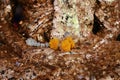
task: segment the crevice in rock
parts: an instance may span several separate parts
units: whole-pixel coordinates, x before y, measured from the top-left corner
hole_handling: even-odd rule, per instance
[[[11,24],[13,25],[11,25],[14,31],[18,32],[22,37],[28,38],[29,36],[27,33],[26,28],[21,25],[25,19],[26,18],[24,14],[25,14],[24,4],[19,0],[9,0],[11,1],[12,11],[12,15]]]
[[[100,5],[100,1],[98,0],[96,0],[97,5]]]
[[[116,39],[118,41],[120,41],[120,34],[119,34]]]
[[[98,34],[96,33],[102,32],[105,27],[103,24],[95,14],[94,13],[94,18],[93,29],[92,30],[93,34]]]
[[[12,21],[13,27],[18,28],[16,27],[20,27],[20,23],[19,25],[20,21],[24,20],[23,19],[23,7],[21,3],[19,2],[17,1],[19,0],[11,0],[12,10],[12,16],[13,14],[12,18],[11,23]]]

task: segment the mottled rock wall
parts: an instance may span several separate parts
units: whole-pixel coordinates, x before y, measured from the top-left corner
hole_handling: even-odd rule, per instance
[[[32,1],[30,2],[29,0],[27,1],[26,2],[26,3],[29,2],[29,5],[25,6],[26,10],[25,12],[27,13],[25,15],[27,19],[25,22],[25,23],[22,24],[22,27],[25,27],[27,32],[28,32],[29,36],[33,38],[38,41],[43,42],[47,41],[48,42],[50,38],[50,33],[52,26],[53,14],[54,16],[53,1],[51,0],[40,0]]]
[[[79,1],[77,4],[78,9],[77,7],[78,11],[79,12],[77,12],[79,20],[80,30],[79,34],[80,34],[79,40],[82,41],[87,40],[85,39],[89,39],[90,35],[91,37],[93,25],[94,21],[93,23],[94,19],[94,14],[95,8],[94,10],[95,5],[95,1],[97,0],[83,0],[85,1],[81,0],[77,0]]]
[[[3,23],[7,23],[7,21],[10,21],[11,17],[12,13],[11,15],[11,8],[10,1],[8,0],[0,0],[0,22]]]
[[[119,24],[120,20],[119,17],[120,19],[119,13],[120,15],[119,11],[119,7],[120,9],[119,4],[119,0],[99,0],[99,3],[96,4],[97,7],[95,11],[95,15],[97,16],[104,26],[105,28],[104,29],[104,33],[101,34],[105,34],[103,35],[107,34],[109,38],[116,38],[114,37],[120,33],[120,25],[119,27],[120,22]]]
[[[119,7],[118,5],[119,1],[117,0],[84,0],[55,0],[54,5],[55,12],[53,22],[52,37],[55,37],[62,38],[66,36],[66,34],[72,36],[76,41],[80,40],[81,42],[87,40],[94,34],[104,38],[105,37],[113,39],[115,39],[116,35],[118,35],[120,29],[119,28]]]
[[[53,24],[52,37],[57,37],[61,39],[62,38],[66,36],[66,35],[68,36],[72,36],[76,41],[79,40],[84,40],[85,38],[86,37],[90,35],[91,33],[93,22],[94,16],[93,18],[94,11],[93,7],[95,6],[95,0],[83,0],[85,1],[81,0],[55,0],[54,3],[55,14],[54,15]]]
[[[109,38],[113,39],[117,38],[116,37],[119,33],[119,22],[120,24],[119,15],[119,4],[118,6],[119,0],[23,0],[17,0],[23,5],[24,11],[24,13],[25,17],[21,25],[21,31],[22,29],[24,33],[25,32],[31,37],[38,41],[43,42],[48,42],[50,38],[55,37],[59,37],[57,38],[62,39],[67,36],[72,36],[77,43],[78,40],[83,41],[87,40],[94,34],[93,32],[93,28],[96,26],[95,23],[98,22],[97,27],[97,31],[95,35],[96,35],[100,36],[98,34],[106,36],[106,34]],[[10,1],[15,1],[13,0],[1,0],[0,3],[1,3],[0,8],[1,12],[0,17],[1,17],[1,21],[6,21],[3,19],[9,20],[10,23],[10,21],[12,16],[11,13],[11,5],[13,4],[12,2],[10,6]],[[101,29],[100,27],[102,26],[103,28]],[[97,21],[96,19],[95,17],[97,17]],[[12,8],[13,10],[13,5]]]

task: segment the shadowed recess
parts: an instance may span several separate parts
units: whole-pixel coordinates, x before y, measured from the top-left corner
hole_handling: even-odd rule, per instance
[[[94,13],[94,18],[93,29],[92,30],[93,34],[97,34],[99,32],[103,30],[103,28],[105,28],[103,24]]]

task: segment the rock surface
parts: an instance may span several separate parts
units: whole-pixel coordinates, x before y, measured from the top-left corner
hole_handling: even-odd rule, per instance
[[[66,3],[61,4],[66,8],[71,7],[70,5],[64,5],[69,3],[73,6],[76,6],[71,9],[65,9],[65,12],[71,13],[68,15],[72,16],[72,9],[75,13],[74,17],[69,20],[64,20],[67,22],[62,26],[58,26],[62,24],[60,22],[59,25],[54,25],[62,20],[58,20],[56,23],[52,22],[57,20],[55,17],[57,11],[56,11],[55,7],[60,7],[60,10],[64,10],[60,5],[55,6],[55,2],[60,2],[60,0],[56,0],[55,1],[51,0],[17,0],[23,7],[24,19],[19,24],[20,30],[14,30],[14,28],[11,21],[13,17],[13,13],[11,12],[14,8],[14,0],[0,0],[0,12],[1,10],[0,17],[0,80],[56,80],[120,80],[120,44],[119,23],[120,21],[119,16],[120,14],[118,10],[120,9],[119,6],[120,0],[61,0],[62,1],[69,1]],[[62,34],[65,36],[72,34],[71,36],[76,37],[75,41],[80,40],[73,50],[66,52],[59,50],[54,50],[48,47],[50,46],[45,47],[35,46],[36,45],[47,46],[44,42],[48,42],[50,37],[55,37],[51,34],[54,32],[54,27],[58,27],[64,30]],[[76,30],[76,26],[74,25],[79,25],[79,30],[77,30],[80,34],[73,35]],[[71,31],[69,25],[73,26]],[[66,14],[65,15],[59,14],[65,18]],[[70,32],[65,33],[67,30],[73,33],[68,33]],[[72,4],[77,1],[79,3]],[[75,18],[75,22],[71,20]],[[62,35],[56,37],[61,38]],[[33,46],[27,46],[31,44]],[[55,30],[60,31],[56,28]],[[74,24],[69,23],[73,22]],[[68,25],[64,27],[64,25]],[[116,40],[117,37],[117,42]]]
[[[53,29],[51,33],[52,37],[56,37],[61,39],[66,36],[71,36],[76,40],[74,41],[83,40],[87,37],[90,36],[92,28],[94,16],[93,17],[94,11],[93,7],[95,6],[95,0],[84,0],[86,1],[78,0],[55,0],[54,5],[55,12],[54,14],[53,25]]]

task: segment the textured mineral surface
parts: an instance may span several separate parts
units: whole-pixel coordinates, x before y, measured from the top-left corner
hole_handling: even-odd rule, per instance
[[[53,28],[51,34],[52,37],[56,37],[62,39],[62,38],[67,36],[71,36],[76,40],[74,41],[83,40],[87,37],[90,36],[92,28],[94,16],[93,17],[94,11],[93,7],[95,6],[95,0],[84,0],[86,1],[78,0],[55,0],[54,3],[54,10],[55,8],[53,23]]]
[[[120,0],[0,0],[0,80],[120,80]],[[61,47],[57,47],[59,49],[52,49],[52,47],[60,46],[65,44],[66,46],[62,47],[63,49],[70,46],[71,42],[68,41],[73,39],[75,43],[73,48],[67,51],[61,50]],[[63,44],[64,38],[69,36],[69,40]],[[49,43],[52,39],[53,38],[52,46],[50,49]],[[56,37],[55,39],[60,41],[55,42],[54,37]]]
[[[100,0],[98,4],[97,2],[97,9],[95,10],[95,14],[103,25],[104,27],[104,32],[110,32],[106,34],[109,35],[111,35],[111,38],[116,37],[116,35],[118,35],[120,31],[120,27],[119,23],[120,19],[120,17],[119,13],[120,15],[119,8],[120,7],[118,3],[120,3],[116,0]],[[101,33],[104,34],[105,36],[105,33]]]

